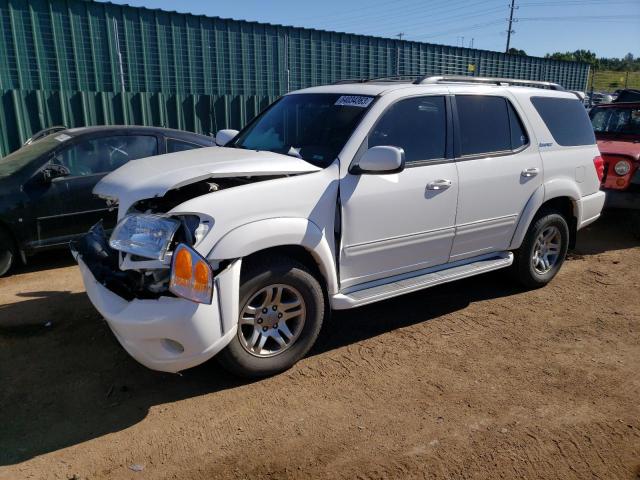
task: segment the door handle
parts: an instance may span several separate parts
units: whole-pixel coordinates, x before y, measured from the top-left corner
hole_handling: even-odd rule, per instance
[[[529,168],[522,170],[521,175],[528,178],[530,177],[534,177],[540,172],[539,168]]]
[[[439,179],[431,182],[427,184],[427,190],[432,190],[436,191],[441,190],[445,190],[449,188],[452,184],[451,180],[443,179]]]

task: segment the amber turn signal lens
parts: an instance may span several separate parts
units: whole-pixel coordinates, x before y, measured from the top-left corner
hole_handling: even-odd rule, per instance
[[[211,304],[213,293],[213,271],[206,259],[201,256],[198,252],[185,244],[180,243],[174,251],[169,286],[169,290],[176,295],[198,303]]]
[[[208,265],[202,260],[198,260],[195,266],[194,271],[194,288],[197,290],[205,290],[209,288],[210,280],[210,270]]]
[[[174,275],[179,278],[189,281],[192,276],[192,258],[191,254],[187,249],[183,248],[184,249],[179,249],[176,253],[176,257],[174,265]]]

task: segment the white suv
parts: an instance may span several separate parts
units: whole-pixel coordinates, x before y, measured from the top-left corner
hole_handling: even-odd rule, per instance
[[[426,77],[414,81],[391,79],[345,82],[293,92],[278,99],[240,132],[225,130],[218,133],[216,146],[130,162],[101,181],[93,191],[118,209],[119,223],[108,240],[99,224],[73,247],[89,296],[127,352],[151,369],[174,372],[198,365],[215,355],[230,371],[249,376],[267,376],[289,368],[310,350],[330,309],[347,309],[509,266],[526,287],[542,287],[556,275],[578,230],[599,218],[605,195],[599,191],[602,163],[588,116],[578,98],[557,85],[501,79]]]

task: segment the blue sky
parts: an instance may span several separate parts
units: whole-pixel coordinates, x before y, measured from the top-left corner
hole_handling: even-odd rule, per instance
[[[488,50],[503,51],[505,47],[509,0],[349,0],[325,0],[318,2],[295,0],[244,0],[222,1],[186,0],[113,0],[118,3],[222,17],[389,37],[393,37],[403,31],[405,39],[450,45],[463,45]],[[640,0],[516,0],[515,23],[511,46],[525,50],[529,55],[542,56],[547,52],[586,49],[594,51],[598,56],[621,57],[630,52],[640,57]]]

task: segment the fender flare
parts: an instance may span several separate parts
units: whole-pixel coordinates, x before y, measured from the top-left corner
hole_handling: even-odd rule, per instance
[[[580,192],[574,182],[567,179],[556,179],[539,186],[531,196],[522,212],[517,226],[512,237],[509,247],[510,251],[519,248],[533,219],[543,204],[548,201],[560,197],[567,197],[572,201],[574,213],[579,224],[581,216]]]
[[[310,253],[316,262],[325,281],[329,296],[338,292],[338,285],[335,258],[332,250],[323,232],[316,224],[305,218],[281,218],[262,219],[236,228],[226,233],[214,246],[207,257],[211,260],[217,260],[241,258],[264,249],[275,247],[291,245],[302,246]]]

